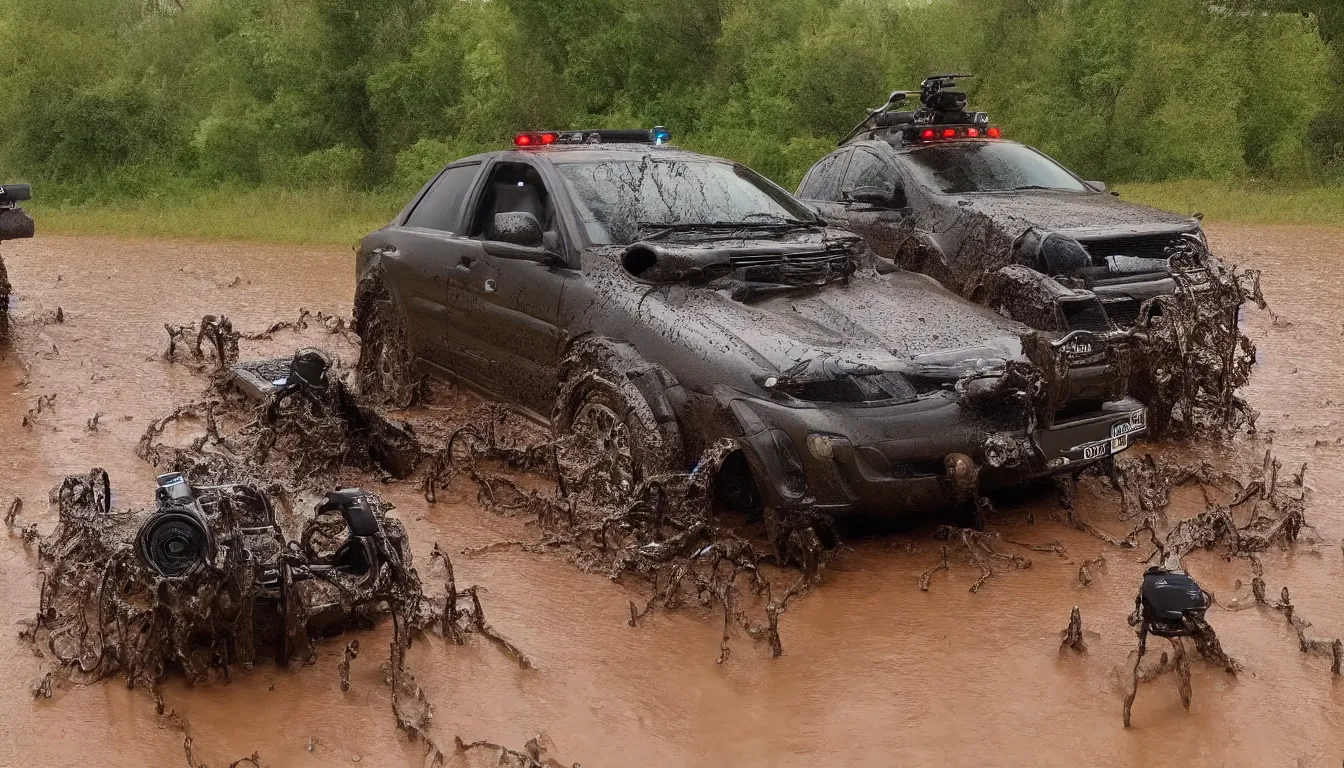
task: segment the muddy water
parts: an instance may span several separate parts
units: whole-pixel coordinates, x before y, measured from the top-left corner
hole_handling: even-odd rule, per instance
[[[924,530],[864,538],[830,567],[824,587],[790,603],[781,621],[783,658],[738,636],[730,660],[716,666],[720,621],[692,610],[653,614],[633,629],[625,621],[633,588],[580,572],[560,559],[509,551],[455,557],[459,584],[479,583],[490,622],[534,656],[538,669],[522,670],[488,645],[451,646],[433,639],[413,646],[409,663],[437,709],[433,730],[441,741],[487,739],[517,747],[540,731],[552,738],[558,758],[588,766],[623,765],[1338,765],[1344,755],[1344,681],[1330,677],[1328,660],[1303,656],[1280,614],[1258,609],[1209,613],[1226,649],[1247,667],[1237,679],[1197,662],[1191,711],[1183,711],[1173,678],[1161,678],[1140,689],[1131,730],[1121,727],[1122,674],[1135,638],[1126,623],[1142,566],[1134,555],[1050,521],[1051,499],[1031,497],[1003,505],[990,527],[1015,542],[1064,544],[1066,557],[1031,551],[1032,568],[996,574],[978,595],[966,592],[978,571],[959,559],[920,593],[916,576],[937,561],[939,544]],[[63,476],[101,465],[111,473],[117,505],[149,505],[153,470],[132,455],[147,420],[198,394],[203,382],[184,368],[162,363],[163,324],[224,311],[241,330],[255,330],[304,308],[347,314],[354,289],[350,251],[41,237],[3,247],[18,302],[16,345],[0,366],[0,505],[24,497],[23,521],[52,529],[45,493]],[[1330,543],[1344,537],[1344,289],[1336,278],[1344,231],[1213,227],[1215,249],[1243,265],[1265,269],[1264,289],[1278,317],[1251,310],[1245,320],[1261,356],[1248,394],[1262,414],[1260,435],[1216,452],[1219,462],[1242,461],[1272,445],[1287,465],[1311,461],[1309,518]],[[292,671],[264,664],[226,684],[165,686],[166,703],[190,719],[198,758],[217,766],[257,750],[268,765],[417,765],[420,752],[395,730],[380,669],[389,636],[365,632],[348,694],[338,689],[339,642],[321,645],[317,665]],[[9,629],[0,638],[0,765],[185,766],[181,733],[157,719],[147,697],[114,681],[86,688],[58,687],[53,699],[34,700],[27,690],[46,667]],[[426,557],[435,540],[448,550],[532,535],[520,520],[497,518],[474,505],[475,490],[463,486],[430,508],[412,488],[395,484],[380,489],[407,522],[425,582],[441,579]],[[1286,584],[1319,637],[1344,635],[1341,549],[1332,544],[1265,556],[1270,592]],[[12,536],[0,545],[0,628],[30,616],[38,597],[34,555]],[[1197,553],[1186,563],[1225,602],[1250,578],[1249,565]],[[353,349],[312,330],[244,346],[244,356],[322,342],[350,361]],[[1057,651],[1072,605],[1080,605],[1092,650],[1082,657]],[[1121,535],[1114,499],[1085,494],[1080,506],[1088,520]],[[1078,563],[1104,553],[1108,567],[1085,589],[1076,582]],[[24,429],[23,414],[44,394],[56,394],[56,405]],[[1194,493],[1179,496],[1172,516],[1203,506]],[[66,322],[43,322],[59,305]],[[86,429],[94,413],[103,413],[97,431]]]

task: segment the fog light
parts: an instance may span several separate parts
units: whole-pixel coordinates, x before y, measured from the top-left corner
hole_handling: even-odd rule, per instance
[[[833,456],[834,450],[834,446],[831,438],[825,435],[817,434],[810,434],[807,439],[807,444],[809,451],[815,458],[823,460],[830,460]]]
[[[946,473],[948,477],[958,489],[970,490],[975,488],[978,478],[978,470],[973,460],[965,454],[955,453],[946,456],[944,461]]]
[[[1069,459],[1065,457],[1057,457],[1046,461],[1046,468],[1052,470],[1061,468],[1065,466],[1069,463]]]

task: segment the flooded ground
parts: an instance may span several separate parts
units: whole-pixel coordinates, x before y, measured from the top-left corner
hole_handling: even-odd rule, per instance
[[[979,570],[957,558],[921,592],[918,575],[939,561],[939,545],[928,528],[858,538],[828,567],[823,586],[791,602],[781,620],[784,656],[739,636],[726,663],[717,665],[722,616],[694,609],[652,613],[634,629],[626,623],[637,589],[582,572],[560,558],[505,549],[474,556],[456,555],[464,548],[535,535],[521,521],[481,510],[469,482],[442,492],[432,508],[410,483],[378,487],[407,525],[422,578],[435,581],[428,554],[435,541],[454,555],[458,584],[477,583],[491,623],[536,660],[528,671],[478,638],[462,648],[431,638],[412,646],[408,662],[437,710],[432,731],[440,743],[486,739],[517,748],[539,732],[551,738],[553,757],[585,765],[1207,765],[1338,765],[1344,756],[1344,679],[1330,675],[1329,660],[1298,653],[1296,635],[1277,611],[1211,609],[1208,619],[1245,671],[1236,678],[1196,661],[1191,710],[1183,710],[1174,677],[1162,677],[1140,689],[1130,730],[1121,726],[1121,707],[1134,635],[1127,624],[1147,550],[1120,550],[1050,519],[1054,498],[1032,496],[1001,506],[989,527],[1014,543],[1062,543],[1065,556],[1003,545],[1032,559],[1030,569],[1001,571],[976,594],[967,592]],[[354,288],[350,251],[41,237],[3,246],[15,297],[15,343],[0,367],[0,507],[22,496],[20,520],[48,533],[56,522],[46,492],[64,476],[101,466],[110,472],[116,506],[150,506],[155,471],[133,453],[147,422],[202,392],[203,377],[159,359],[167,339],[163,326],[223,311],[240,330],[257,330],[308,309],[348,315]],[[1344,231],[1212,226],[1214,250],[1240,265],[1264,269],[1264,291],[1276,316],[1250,308],[1244,320],[1260,356],[1247,394],[1262,414],[1257,435],[1211,453],[1226,466],[1250,466],[1270,446],[1289,469],[1308,461],[1309,518],[1328,543],[1265,555],[1265,578],[1272,595],[1285,585],[1319,637],[1344,635],[1344,607],[1338,592],[1344,567],[1344,385],[1344,292],[1333,269],[1344,252]],[[170,679],[163,698],[191,722],[196,759],[217,767],[257,751],[264,765],[420,765],[421,750],[395,728],[381,669],[390,630],[359,635],[364,650],[352,665],[350,691],[340,690],[341,640],[320,646],[316,665],[292,671],[264,664],[225,683],[195,686]],[[0,765],[186,766],[182,733],[164,722],[145,693],[114,681],[85,688],[58,685],[52,699],[34,699],[29,690],[46,669],[16,630],[34,612],[39,586],[35,552],[13,534],[0,547],[0,635]],[[1186,561],[1194,575],[1223,602],[1249,592],[1250,564],[1198,552]],[[321,343],[350,363],[354,349],[314,329],[243,344],[243,355],[286,354],[306,343]],[[1116,499],[1084,494],[1079,506],[1086,519],[1119,536],[1132,526],[1116,519]],[[1086,655],[1058,651],[1074,604],[1091,636]],[[1086,587],[1078,585],[1078,565],[1102,554],[1107,564]],[[1171,516],[1203,509],[1197,490],[1179,495]],[[22,425],[26,413],[51,394],[55,402]]]

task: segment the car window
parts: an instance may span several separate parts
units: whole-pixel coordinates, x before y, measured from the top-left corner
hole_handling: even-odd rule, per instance
[[[851,151],[847,150],[830,156],[819,163],[809,174],[802,195],[803,199],[826,201],[836,201],[840,200],[841,181],[844,175]]]
[[[462,203],[479,169],[479,162],[451,167],[444,171],[434,185],[407,218],[406,225],[455,233],[460,233]]]
[[[1091,191],[1064,168],[1045,156],[1023,145],[993,142],[957,142],[944,145],[925,147],[913,150],[903,156],[913,175],[924,185],[948,194],[1043,189],[1083,192]]]
[[[812,222],[816,216],[788,193],[744,166],[714,159],[668,158],[645,155],[592,162],[556,162],[556,166],[570,191],[589,241],[595,244],[628,244],[660,228],[731,223],[767,225],[774,223]]]
[[[468,236],[491,240],[498,239],[494,227],[494,215],[502,213],[528,213],[535,217],[544,232],[555,231],[555,220],[551,196],[537,168],[527,163],[513,162],[498,162],[491,167],[487,182],[483,185],[475,205]]]
[[[894,170],[888,164],[875,154],[868,150],[860,149],[854,152],[840,188],[842,192],[861,187],[894,187]]]

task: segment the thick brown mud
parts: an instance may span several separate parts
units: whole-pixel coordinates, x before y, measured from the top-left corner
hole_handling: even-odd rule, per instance
[[[1248,307],[1242,319],[1259,357],[1245,395],[1261,415],[1256,434],[1215,449],[1167,448],[1160,452],[1183,460],[1204,459],[1239,472],[1272,448],[1288,476],[1309,461],[1307,519],[1325,543],[1270,547],[1259,555],[1268,601],[1253,600],[1251,561],[1197,549],[1184,563],[1218,602],[1207,614],[1225,652],[1243,666],[1235,677],[1197,658],[1188,661],[1192,694],[1187,712],[1174,673],[1143,683],[1127,730],[1120,719],[1137,639],[1127,621],[1151,546],[1119,549],[1068,524],[1049,492],[1000,501],[989,521],[992,548],[1031,560],[1030,568],[994,565],[994,575],[971,593],[983,571],[932,526],[846,537],[847,549],[827,565],[823,585],[789,602],[779,619],[784,655],[737,633],[732,654],[719,665],[723,612],[689,602],[677,611],[654,610],[630,627],[630,602],[647,603],[648,587],[577,569],[562,556],[510,547],[458,554],[501,541],[537,541],[527,517],[494,514],[478,503],[476,485],[460,479],[426,502],[422,486],[352,471],[340,481],[373,487],[404,523],[425,583],[438,587],[444,574],[430,566],[435,543],[452,555],[458,584],[476,584],[490,624],[528,653],[536,668],[526,669],[477,636],[459,647],[434,636],[412,644],[406,660],[436,713],[430,731],[456,764],[494,764],[489,747],[454,755],[453,740],[485,740],[518,749],[539,733],[550,757],[587,766],[642,764],[673,765],[1128,765],[1132,764],[1337,765],[1343,757],[1344,679],[1332,674],[1330,654],[1304,653],[1278,596],[1288,586],[1295,616],[1311,620],[1310,638],[1344,636],[1344,605],[1339,601],[1344,538],[1344,292],[1335,276],[1344,232],[1295,228],[1212,227],[1213,249],[1238,266],[1264,270],[1263,289],[1274,315]],[[164,361],[165,327],[212,312],[226,314],[237,330],[258,331],[302,308],[348,317],[354,290],[350,251],[41,237],[2,246],[15,296],[11,348],[0,352],[0,507],[24,499],[0,557],[0,653],[0,765],[187,765],[182,730],[157,713],[149,697],[114,680],[80,688],[55,679],[50,698],[33,695],[53,666],[17,634],[38,603],[38,552],[20,534],[26,526],[48,535],[58,522],[46,494],[65,476],[101,466],[111,474],[115,507],[151,507],[155,469],[135,454],[148,423],[200,395],[205,380],[189,366]],[[421,765],[423,745],[410,743],[393,723],[383,664],[392,630],[385,624],[319,643],[316,664],[292,670],[267,664],[194,688],[170,675],[161,688],[165,706],[190,721],[193,759],[219,767],[255,752],[266,765]],[[356,348],[315,325],[242,342],[243,358],[289,354],[300,346],[323,345],[351,367]],[[1077,498],[1077,516],[1119,539],[1138,521],[1120,519],[1119,497],[1088,481]],[[1205,510],[1205,499],[1194,486],[1175,490],[1167,524]],[[1061,631],[1078,605],[1086,651],[1061,648]],[[344,653],[349,638],[361,641],[358,655]]]

